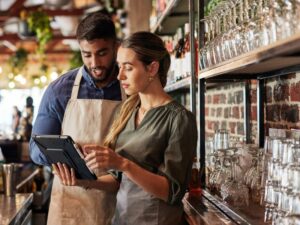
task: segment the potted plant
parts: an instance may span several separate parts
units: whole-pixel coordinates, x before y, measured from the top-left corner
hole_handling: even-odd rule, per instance
[[[27,62],[28,57],[28,53],[24,48],[20,48],[10,57],[9,62],[10,66],[12,67],[12,71],[13,73],[17,73],[21,71],[25,66]]]
[[[52,39],[52,31],[50,25],[50,20],[48,15],[44,12],[40,10],[36,11],[34,11],[29,13],[27,20],[29,27],[32,31],[36,33],[36,37],[38,42],[38,47],[37,52],[41,54],[44,53],[46,44]]]

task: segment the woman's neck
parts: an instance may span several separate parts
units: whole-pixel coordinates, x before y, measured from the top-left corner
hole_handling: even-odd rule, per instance
[[[167,93],[166,94],[162,88],[162,90],[156,89],[158,90],[151,90],[151,93],[139,93],[141,104],[141,106],[139,106],[145,110],[148,110],[159,106],[164,105],[171,101],[172,99]]]

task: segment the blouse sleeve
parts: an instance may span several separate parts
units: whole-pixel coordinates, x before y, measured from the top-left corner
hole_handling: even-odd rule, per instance
[[[168,179],[169,183],[169,191],[168,202],[171,204],[175,204],[179,203],[182,199],[186,191],[189,180],[191,176],[191,171],[193,159],[196,153],[197,141],[197,130],[196,121],[194,115],[188,111],[184,110],[176,114],[174,119],[171,123],[170,136],[168,141],[168,145],[164,153],[164,162],[159,168],[158,173],[164,176]]]

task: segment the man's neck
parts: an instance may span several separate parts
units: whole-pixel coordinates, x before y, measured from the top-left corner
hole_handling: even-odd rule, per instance
[[[103,88],[107,86],[109,84],[114,80],[116,79],[116,74],[112,74],[104,81],[95,81],[95,85],[99,88]]]

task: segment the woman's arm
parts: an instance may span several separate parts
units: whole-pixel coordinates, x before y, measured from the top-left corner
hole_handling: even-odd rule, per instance
[[[100,177],[99,176],[97,180],[82,180],[76,179],[75,172],[73,168],[70,170],[66,164],[56,163],[58,164],[52,164],[54,171],[55,175],[56,175],[60,178],[61,183],[67,186],[79,186],[88,189],[97,189],[111,192],[115,192],[117,191],[119,187],[119,183],[110,175],[105,175]]]
[[[169,193],[169,183],[167,179],[163,176],[158,175],[150,172],[144,169],[133,162],[121,156],[109,148],[97,146],[84,146],[84,151],[89,153],[85,158],[87,165],[90,169],[112,169],[116,170],[121,171],[131,180],[142,188],[147,192],[167,202]]]
[[[136,164],[126,159],[124,159],[128,161],[122,170],[127,176],[130,179],[135,183],[141,187],[147,192],[155,196],[156,197],[166,201],[168,200],[169,190],[169,183],[166,177],[152,173],[142,168]]]

